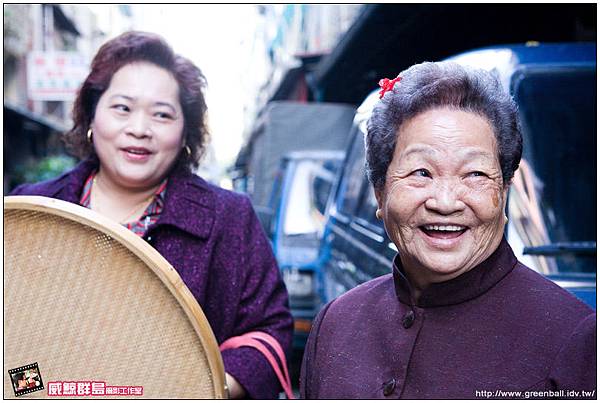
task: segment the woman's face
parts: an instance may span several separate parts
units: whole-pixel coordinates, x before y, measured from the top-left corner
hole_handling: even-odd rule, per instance
[[[184,118],[179,100],[179,87],[174,77],[166,70],[148,62],[138,62],[125,65],[114,74],[109,86],[99,99],[92,125],[94,147],[100,161],[100,172],[109,180],[123,187],[134,188],[145,188],[155,186],[165,177],[183,147]]]
[[[508,187],[503,186],[502,174],[497,155],[496,142],[492,128],[486,119],[476,114],[455,109],[437,108],[422,113],[405,122],[399,129],[398,139],[392,160],[388,168],[384,188],[375,192],[387,232],[399,251],[404,268],[415,285],[423,287],[431,283],[446,281],[469,270],[487,258],[498,246],[502,238],[504,225],[504,210]]]

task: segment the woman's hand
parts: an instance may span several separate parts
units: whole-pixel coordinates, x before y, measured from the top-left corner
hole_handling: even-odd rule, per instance
[[[228,373],[225,373],[226,383],[227,387],[229,391],[229,398],[234,399],[239,399],[245,397],[246,393],[245,389],[242,386],[235,378]]]

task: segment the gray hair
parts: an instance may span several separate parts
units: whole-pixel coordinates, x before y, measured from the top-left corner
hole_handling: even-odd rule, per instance
[[[494,130],[504,185],[509,184],[520,162],[522,151],[522,138],[516,104],[512,98],[503,88],[496,76],[488,71],[462,66],[454,62],[428,62],[415,65],[400,73],[402,80],[394,85],[393,90],[387,92],[375,107],[367,125],[367,135],[365,139],[366,153],[366,168],[369,179],[376,189],[380,189],[384,186],[388,167],[393,157],[397,139],[399,127],[405,122],[419,114],[434,108],[450,107],[474,113],[486,118]]]

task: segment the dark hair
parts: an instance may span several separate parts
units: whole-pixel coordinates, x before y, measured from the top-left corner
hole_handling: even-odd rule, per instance
[[[123,66],[136,62],[147,62],[152,63],[170,72],[178,83],[179,91],[179,99],[182,109],[184,120],[183,134],[185,143],[192,150],[189,156],[185,151],[180,154],[177,164],[181,166],[197,167],[208,140],[206,117],[207,107],[203,92],[206,85],[206,80],[200,69],[187,59],[174,53],[172,49],[163,38],[155,34],[143,32],[129,31],[105,43],[99,50],[92,61],[91,70],[78,92],[73,108],[73,128],[63,136],[68,149],[79,158],[97,157],[93,147],[87,140],[86,134],[93,119],[99,99],[109,86],[113,75]]]
[[[436,63],[430,62],[414,65],[400,74],[402,80],[394,85],[393,91],[388,91],[374,108],[367,126],[367,135],[365,139],[367,172],[370,180],[376,189],[382,188],[385,182],[388,167],[392,159],[396,145],[399,127],[405,122],[421,113],[434,108],[450,107],[478,114],[488,120],[494,131],[504,185],[509,184],[520,162],[522,151],[522,138],[516,104],[504,89],[495,75],[487,71],[464,66],[449,61]]]

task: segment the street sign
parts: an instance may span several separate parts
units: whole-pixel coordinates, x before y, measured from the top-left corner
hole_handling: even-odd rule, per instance
[[[89,72],[89,66],[85,57],[77,52],[67,52],[63,51],[49,52],[43,52],[35,51],[28,54],[27,65],[27,79],[28,95],[31,100],[42,101],[72,101],[78,89]]]

